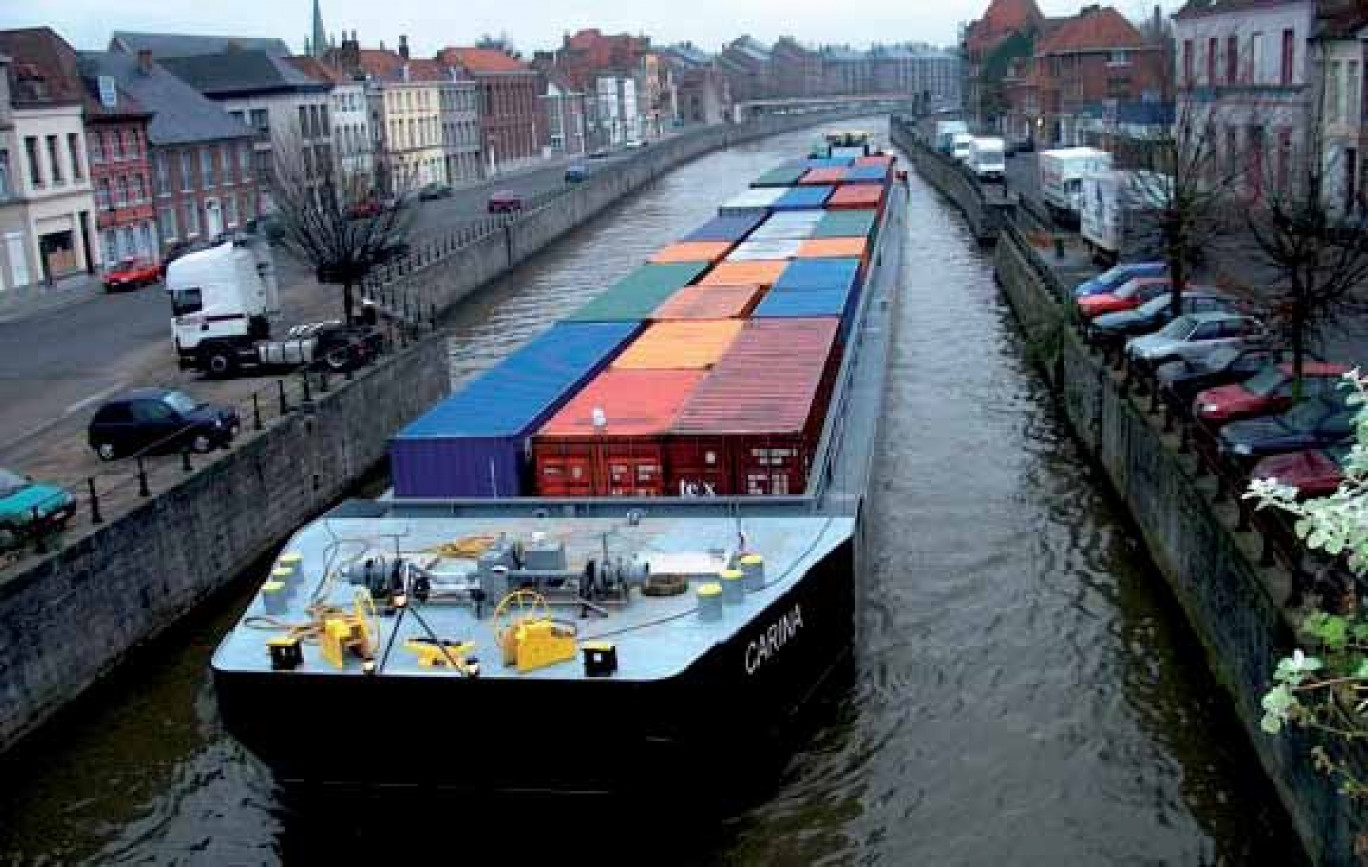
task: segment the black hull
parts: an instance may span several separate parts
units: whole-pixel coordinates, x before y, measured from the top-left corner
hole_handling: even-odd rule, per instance
[[[858,535],[842,543],[732,639],[713,648],[676,677],[645,683],[610,679],[560,681],[487,677],[473,680],[450,677],[362,677],[272,672],[214,671],[219,708],[228,731],[271,769],[279,782],[317,787],[416,787],[509,793],[623,794],[727,778],[741,765],[759,761],[792,736],[795,719],[830,675],[848,660],[853,639]]]

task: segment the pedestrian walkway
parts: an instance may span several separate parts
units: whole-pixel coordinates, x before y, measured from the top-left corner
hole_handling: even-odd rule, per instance
[[[11,324],[45,313],[51,312],[99,296],[103,290],[97,275],[81,273],[58,279],[51,286],[40,283],[14,289],[0,290],[0,324]]]

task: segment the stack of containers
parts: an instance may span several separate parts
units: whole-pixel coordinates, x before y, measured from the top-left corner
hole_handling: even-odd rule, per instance
[[[537,490],[543,496],[662,496],[665,492],[665,435],[682,405],[704,375],[727,351],[743,327],[741,320],[665,322],[653,323],[573,400],[534,435],[532,448]]]
[[[719,216],[711,219],[682,239],[684,241],[726,241],[735,243],[744,239],[765,220],[765,214],[753,213],[727,216]]]
[[[740,244],[726,256],[725,261],[730,262],[759,261],[775,261],[780,262],[795,258],[798,254],[802,242],[798,239],[758,239],[752,236],[752,238]]]
[[[810,169],[803,174],[799,182],[800,185],[835,185],[845,182],[849,171],[854,170],[843,167],[834,167],[832,168],[818,168]]]
[[[747,261],[725,261],[718,264],[697,283],[706,286],[723,286],[754,285],[766,290],[773,286],[789,265],[789,261],[755,260]]]
[[[526,492],[527,439],[587,381],[604,368],[641,328],[639,322],[579,323],[561,322],[401,430],[391,441],[390,458],[395,497],[409,498],[513,497]]]
[[[754,188],[773,187],[787,187],[797,184],[807,170],[806,164],[801,161],[794,161],[777,167],[766,172],[750,183],[750,187]]]
[[[719,209],[719,215],[724,216],[758,216],[762,218],[772,210],[776,202],[790,192],[791,187],[766,187],[762,188],[749,188],[726,202]]]
[[[565,322],[641,322],[647,320],[655,309],[686,285],[690,284],[709,268],[709,261],[666,264],[649,264],[641,267],[566,318]]]
[[[794,260],[753,313],[753,319],[830,317],[841,320],[839,335],[843,341],[851,324],[852,314],[858,302],[861,273],[861,260],[857,258],[806,258]]]
[[[764,288],[754,285],[744,286],[696,285],[682,289],[654,311],[651,317],[653,321],[684,321],[738,319],[748,318],[764,293]]]
[[[669,264],[699,262],[713,263],[725,257],[733,248],[733,241],[683,241],[666,246],[652,255],[648,261],[651,264]]]
[[[670,492],[683,496],[802,494],[821,434],[837,363],[837,319],[749,320],[725,356],[685,401],[667,437],[666,460]]]
[[[751,232],[747,240],[805,240],[811,237],[813,232],[826,214],[824,210],[813,209],[809,210],[789,211],[773,214]]]
[[[771,188],[777,190],[783,189],[783,193],[771,203],[769,207],[773,211],[784,211],[818,209],[825,207],[828,200],[838,188],[828,185],[816,185],[785,188]]]

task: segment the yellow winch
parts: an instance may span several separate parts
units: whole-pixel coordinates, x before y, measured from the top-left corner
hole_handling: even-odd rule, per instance
[[[502,599],[494,612],[495,634],[505,666],[515,666],[521,674],[562,662],[573,660],[577,652],[577,627],[571,623],[550,618],[546,598],[530,590],[516,590]]]

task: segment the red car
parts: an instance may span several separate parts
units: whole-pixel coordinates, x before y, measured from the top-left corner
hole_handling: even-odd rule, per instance
[[[513,212],[523,209],[523,199],[521,195],[515,192],[505,190],[492,193],[489,198],[487,208],[489,213]]]
[[[1105,313],[1118,312],[1135,309],[1154,298],[1171,291],[1171,285],[1167,277],[1156,277],[1152,278],[1135,278],[1124,284],[1114,292],[1087,296],[1078,299],[1080,311],[1085,318],[1092,319]]]
[[[136,288],[157,283],[162,279],[162,269],[159,263],[127,258],[104,273],[101,280],[106,291],[111,292],[124,289]]]
[[[1251,477],[1256,479],[1273,478],[1284,484],[1296,487],[1300,498],[1327,496],[1337,490],[1344,478],[1343,462],[1349,451],[1348,445],[1329,449],[1304,451],[1267,457],[1259,461],[1252,470]]]
[[[374,200],[364,200],[351,205],[348,211],[349,218],[354,219],[369,218],[378,216],[383,213],[384,208],[381,202]]]
[[[1213,429],[1232,421],[1285,412],[1294,404],[1292,366],[1289,362],[1268,367],[1252,378],[1241,383],[1222,386],[1201,392],[1196,396],[1193,406],[1193,418]],[[1308,362],[1304,365],[1302,398],[1336,395],[1343,375],[1349,369],[1344,365],[1319,362]]]

